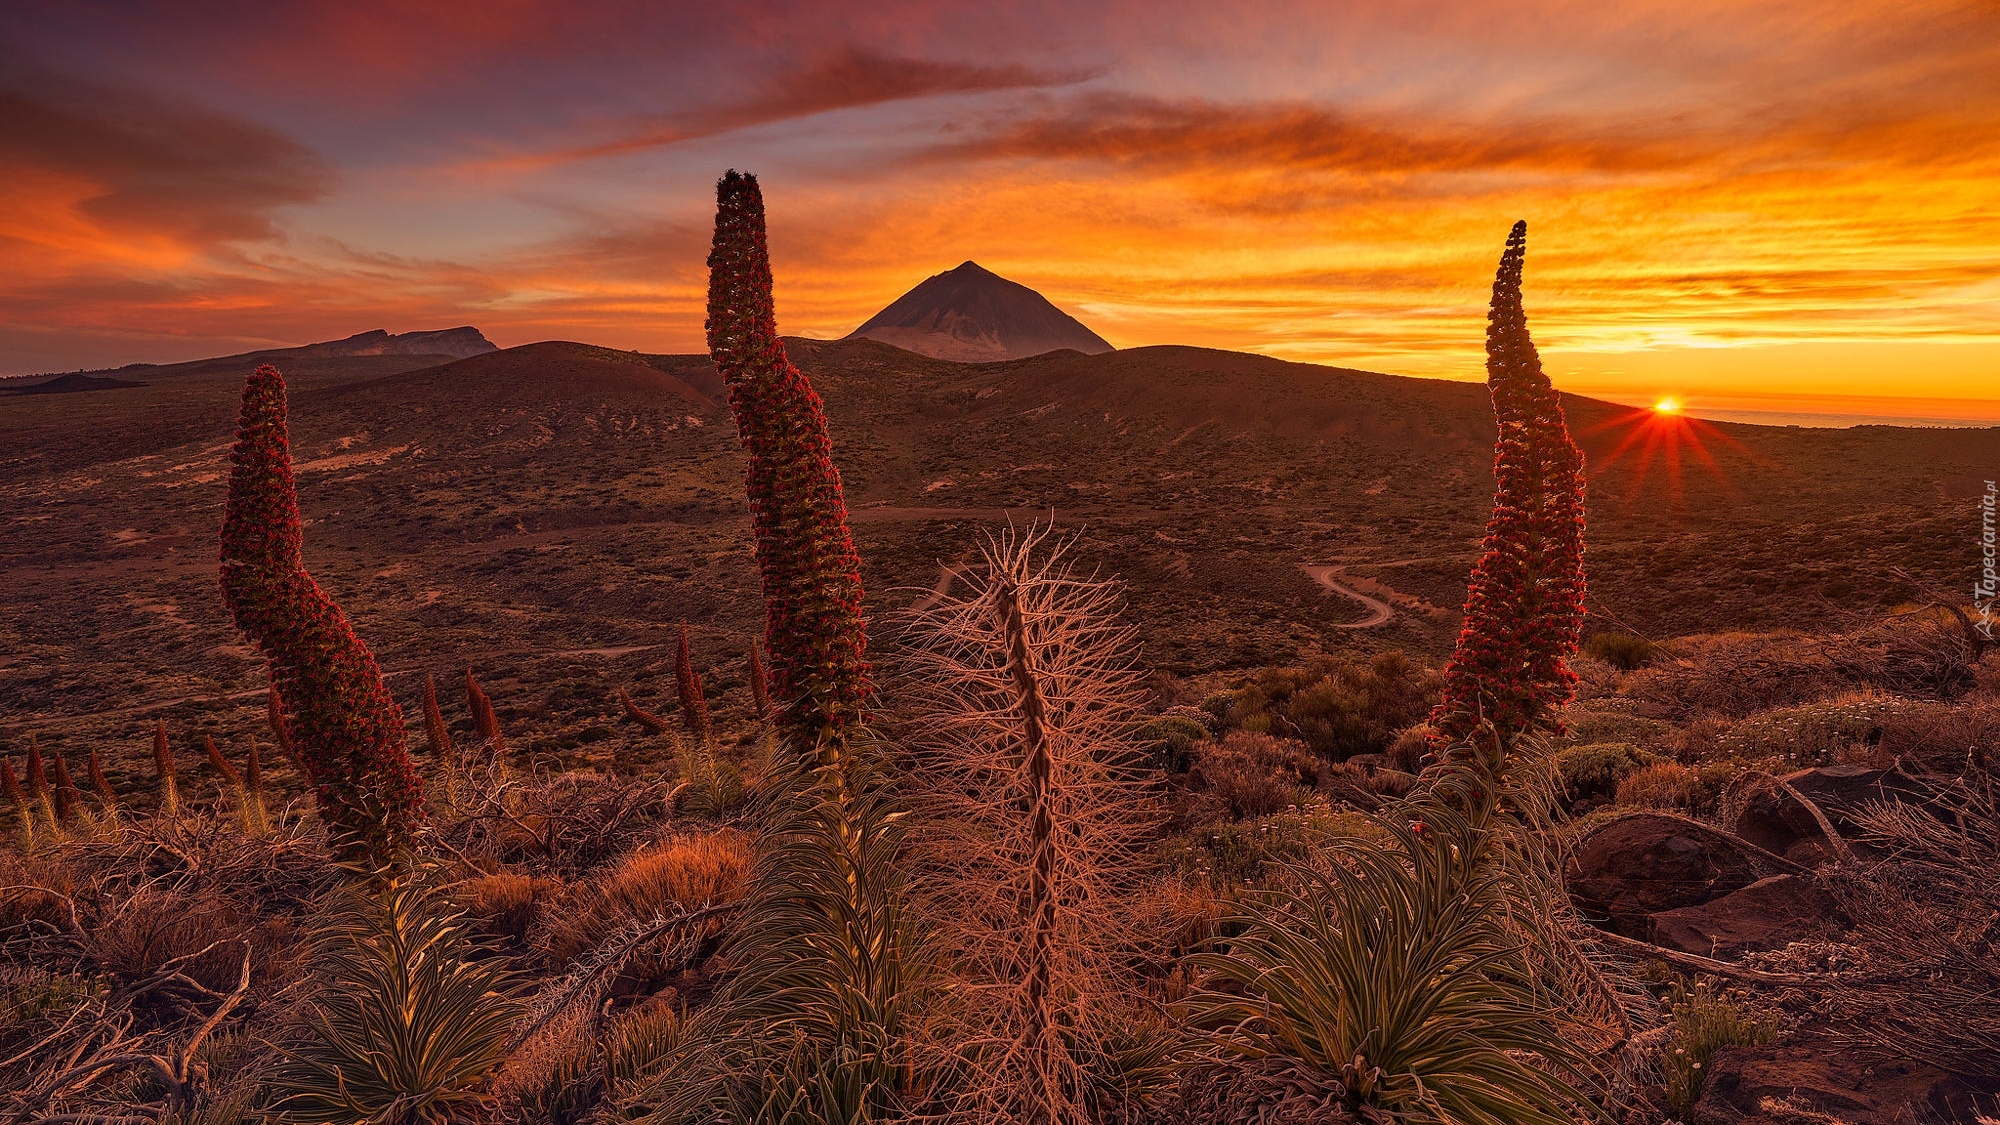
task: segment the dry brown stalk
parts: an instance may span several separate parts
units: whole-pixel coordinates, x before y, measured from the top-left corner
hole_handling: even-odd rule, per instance
[[[910,672],[902,687],[912,719],[913,797],[922,814],[915,835],[926,863],[916,889],[928,897],[963,979],[953,987],[965,1059],[980,1077],[954,1111],[972,1120],[1088,1121],[1089,1074],[1104,1046],[1093,1039],[1091,1015],[1128,997],[1112,949],[1131,934],[1122,881],[1147,866],[1141,841],[1152,811],[1128,733],[1141,698],[1132,630],[1117,619],[1123,597],[1117,585],[1074,574],[1065,560],[1066,543],[1050,543],[1047,529],[992,540],[958,592],[910,613]]]

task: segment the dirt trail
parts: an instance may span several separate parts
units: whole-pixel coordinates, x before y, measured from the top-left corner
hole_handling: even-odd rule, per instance
[[[1344,573],[1345,567],[1338,565],[1307,565],[1302,567],[1306,574],[1328,591],[1347,597],[1360,603],[1370,611],[1370,616],[1362,621],[1341,623],[1335,627],[1343,628],[1372,628],[1386,623],[1394,617],[1394,610],[1387,602],[1360,592],[1336,581],[1336,576]]]
[[[921,612],[933,608],[947,596],[954,581],[961,573],[957,564],[944,564],[941,569],[940,576],[927,595],[912,604],[909,608],[911,612]]]

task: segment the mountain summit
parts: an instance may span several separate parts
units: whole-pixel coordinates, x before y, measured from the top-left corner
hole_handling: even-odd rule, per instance
[[[879,312],[847,337],[872,339],[930,357],[955,361],[980,362],[1021,358],[1066,348],[1093,355],[1114,350],[1106,341],[1033,290],[969,262],[929,278]]]

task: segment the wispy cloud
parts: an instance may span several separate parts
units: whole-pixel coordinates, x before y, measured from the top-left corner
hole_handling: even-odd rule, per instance
[[[332,169],[316,153],[279,132],[234,115],[129,88],[60,75],[17,71],[0,73],[0,159],[17,183],[23,176],[72,192],[76,213],[110,235],[167,237],[199,245],[221,240],[270,237],[276,208],[323,198],[331,187]],[[33,231],[16,226],[8,235],[33,242]]]
[[[745,129],[837,111],[936,96],[1065,86],[1089,79],[1087,72],[1045,70],[1018,64],[986,65],[891,55],[847,43],[799,66],[778,68],[766,86],[748,99],[714,104],[622,122],[613,135],[587,143],[504,157],[481,165],[500,169],[522,169],[637,153]]]

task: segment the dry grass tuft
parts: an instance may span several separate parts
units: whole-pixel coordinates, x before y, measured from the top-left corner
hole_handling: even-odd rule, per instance
[[[475,920],[485,934],[524,943],[543,909],[563,891],[565,884],[560,878],[504,871],[471,878],[458,886],[458,900],[469,918]]]
[[[589,953],[622,928],[661,916],[737,900],[744,896],[755,857],[747,836],[728,829],[709,834],[678,836],[631,853],[599,876],[574,888],[559,908],[545,911],[543,921],[533,937],[534,943],[553,964],[567,964]]]

